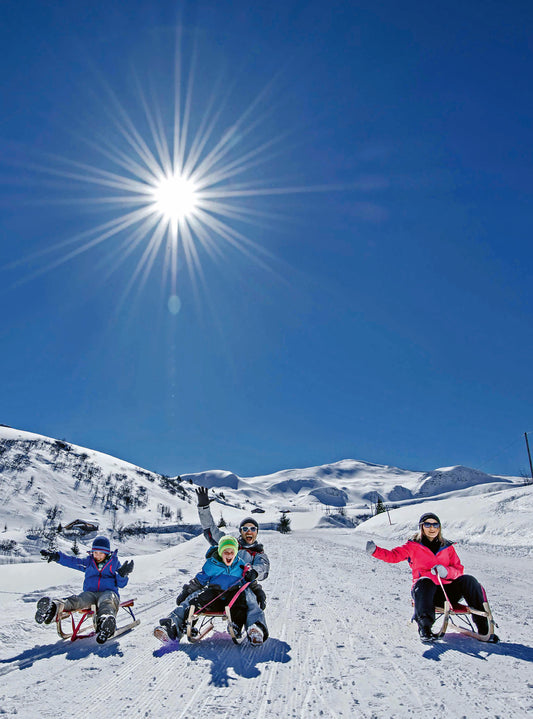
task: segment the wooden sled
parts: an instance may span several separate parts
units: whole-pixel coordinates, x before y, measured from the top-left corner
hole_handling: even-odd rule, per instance
[[[215,621],[220,620],[227,626],[223,627],[228,631],[234,644],[240,645],[247,637],[246,631],[243,627],[239,632],[232,619],[231,614],[231,609],[237,598],[250,584],[246,582],[231,599],[223,612],[210,611],[205,607],[197,610],[194,604],[190,605],[186,623],[187,638],[192,644],[200,641],[215,628]]]
[[[447,630],[449,622],[461,633],[484,642],[494,642],[498,641],[495,634],[495,628],[497,625],[494,620],[487,598],[485,590],[481,586],[483,594],[483,611],[474,609],[462,603],[452,605],[446,598],[443,607],[435,607],[435,614],[442,617],[442,623],[440,629],[437,633],[438,640],[443,637]],[[475,626],[470,619],[471,615],[475,615],[486,618],[488,623],[488,630],[486,634],[480,634],[475,628]],[[461,626],[453,621],[453,617],[457,617],[465,622],[465,626]]]
[[[80,610],[64,611],[62,602],[58,602],[58,608],[55,619],[57,631],[60,637],[72,641],[79,639],[93,637],[96,633],[96,608],[93,604],[92,608]],[[140,620],[135,618],[133,609],[135,598],[133,598],[120,603],[117,618],[122,615],[120,609],[124,610],[128,617],[131,621],[117,628],[112,638],[119,636],[129,631],[136,626],[140,624]],[[69,617],[71,621],[71,627],[68,626],[68,621]],[[67,623],[67,629],[64,625],[63,622]],[[81,615],[81,617],[75,617],[75,615]]]

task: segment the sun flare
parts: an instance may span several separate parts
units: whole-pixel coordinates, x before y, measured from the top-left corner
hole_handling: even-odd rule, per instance
[[[174,224],[191,219],[194,215],[199,205],[199,196],[195,184],[191,179],[179,174],[172,174],[161,179],[153,188],[153,199],[154,211],[162,216],[167,221]]]
[[[84,161],[51,156],[50,163],[32,167],[47,177],[51,187],[65,182],[73,193],[72,199],[62,196],[57,202],[80,203],[102,211],[99,221],[81,228],[79,232],[11,264],[12,269],[23,263],[35,262],[38,268],[26,278],[31,279],[98,247],[107,248],[102,263],[105,278],[109,277],[129,259],[131,267],[118,306],[124,306],[130,293],[136,288],[138,292],[153,277],[178,301],[178,271],[187,270],[196,296],[200,287],[207,288],[203,264],[208,259],[219,264],[236,251],[265,269],[272,271],[276,259],[262,241],[264,224],[278,217],[264,201],[269,197],[328,191],[327,186],[280,186],[276,179],[277,165],[270,164],[286,145],[288,131],[272,134],[270,126],[272,83],[268,84],[236,112],[237,104],[222,80],[215,81],[211,92],[197,100],[193,92],[195,71],[204,79],[209,75],[197,68],[200,58],[193,58],[186,73],[179,41],[174,62],[174,79],[164,102],[147,77],[146,86],[136,77],[134,103],[128,109],[110,86],[103,84],[104,96],[99,103],[111,121],[104,133],[78,134],[91,153]],[[179,312],[179,303],[175,302],[169,310]],[[44,257],[52,258],[46,265],[41,264]],[[260,230],[256,240],[254,227]]]

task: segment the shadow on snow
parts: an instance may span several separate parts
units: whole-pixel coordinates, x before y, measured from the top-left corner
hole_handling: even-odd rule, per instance
[[[218,687],[228,687],[232,678],[228,675],[231,668],[236,675],[247,679],[258,677],[261,673],[257,665],[261,663],[275,662],[284,663],[291,661],[289,654],[291,647],[286,642],[271,637],[262,645],[258,647],[253,647],[248,644],[240,646],[233,644],[226,634],[218,633],[213,635],[211,639],[202,641],[197,644],[179,643],[171,643],[153,652],[154,657],[160,657],[176,651],[187,654],[192,661],[203,659],[210,661],[211,684]]]
[[[495,655],[506,656],[528,662],[533,662],[533,648],[527,645],[508,642],[500,642],[496,644],[481,642],[477,640],[457,634],[447,634],[445,640],[442,640],[432,645],[424,652],[423,657],[436,661],[440,661],[441,656],[450,651],[460,652],[487,662],[490,656]]]
[[[16,669],[22,670],[30,667],[37,661],[55,656],[65,655],[66,660],[77,660],[92,655],[103,657],[118,656],[122,657],[123,653],[118,643],[111,638],[108,642],[102,645],[97,644],[93,637],[72,642],[63,640],[54,643],[35,646],[12,657],[0,660],[0,676]]]

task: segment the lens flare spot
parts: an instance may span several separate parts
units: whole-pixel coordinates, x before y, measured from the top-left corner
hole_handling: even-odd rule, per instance
[[[171,314],[176,315],[178,314],[181,308],[182,304],[180,298],[176,295],[170,295],[168,302],[168,309]]]

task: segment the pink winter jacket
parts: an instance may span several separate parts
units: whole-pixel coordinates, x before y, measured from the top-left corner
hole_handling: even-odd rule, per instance
[[[389,550],[377,547],[372,556],[389,563],[397,563],[404,560],[408,561],[412,570],[413,586],[421,577],[427,577],[438,585],[438,578],[431,572],[431,568],[438,564],[443,565],[448,571],[448,576],[441,582],[449,583],[458,577],[464,574],[464,568],[460,561],[452,543],[448,541],[435,555],[429,548],[414,540],[409,540],[403,545]]]

